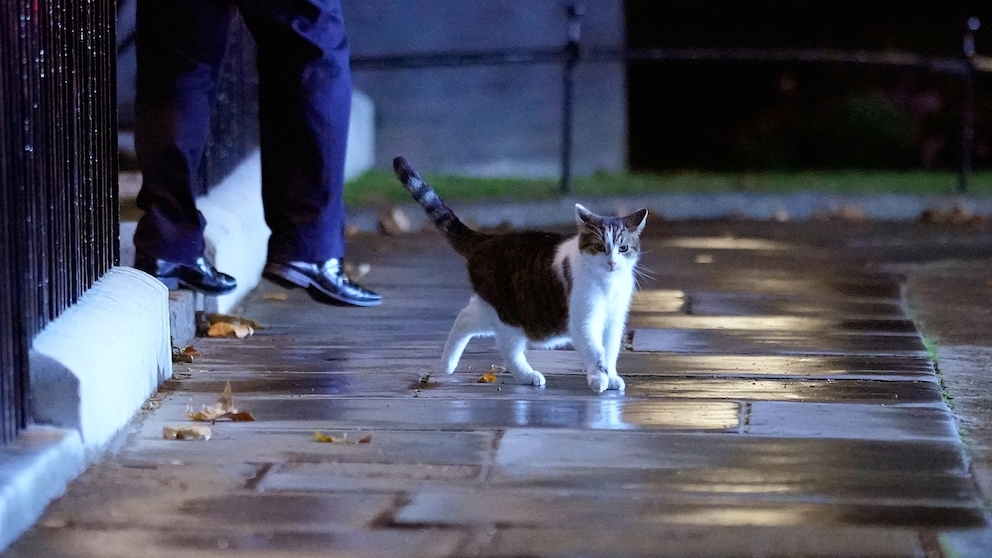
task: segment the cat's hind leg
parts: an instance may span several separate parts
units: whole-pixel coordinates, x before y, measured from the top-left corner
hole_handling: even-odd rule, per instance
[[[450,331],[443,351],[441,367],[448,374],[453,373],[468,343],[473,337],[484,336],[490,336],[494,335],[493,322],[499,318],[491,307],[476,296],[473,296],[468,304],[459,313]]]
[[[545,385],[546,380],[543,374],[535,370],[530,366],[525,357],[525,350],[527,346],[528,340],[525,334],[517,328],[500,323],[496,328],[496,339],[498,348],[505,361],[507,367],[517,381],[522,384],[540,386]]]

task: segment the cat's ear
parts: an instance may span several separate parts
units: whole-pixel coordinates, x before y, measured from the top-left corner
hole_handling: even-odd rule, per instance
[[[593,226],[599,222],[599,217],[577,202],[575,205],[576,213],[576,222],[580,227]]]
[[[646,209],[641,209],[624,218],[624,223],[627,229],[636,232],[636,234],[640,234],[643,230],[646,224],[647,215],[648,213]]]

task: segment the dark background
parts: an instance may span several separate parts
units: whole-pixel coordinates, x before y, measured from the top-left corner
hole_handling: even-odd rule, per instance
[[[633,62],[627,68],[628,88],[629,165],[633,170],[700,169],[725,170],[784,170],[817,168],[957,168],[959,162],[962,85],[958,77],[918,70],[869,67],[835,63],[707,62],[644,62]],[[909,52],[940,57],[960,57],[967,18],[978,15],[984,26],[976,33],[977,53],[992,54],[992,3],[975,1],[955,2],[838,1],[830,2],[724,2],[709,0],[686,2],[625,1],[627,43],[630,48],[683,47],[804,49],[814,48]],[[989,123],[992,118],[992,80],[980,74],[977,81],[976,167],[990,167]]]

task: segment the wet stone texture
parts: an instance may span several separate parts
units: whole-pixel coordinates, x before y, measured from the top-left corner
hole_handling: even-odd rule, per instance
[[[264,282],[238,312],[264,325],[250,339],[198,339],[193,363],[175,365],[174,375],[110,450],[4,556],[425,556],[939,556],[942,537],[981,532],[987,519],[955,422],[921,336],[901,304],[902,273],[877,265],[891,251],[897,258],[920,257],[905,242],[932,243],[933,238],[909,225],[833,224],[666,223],[646,238],[643,264],[650,272],[632,306],[627,345],[618,365],[628,384],[625,393],[593,394],[586,385],[581,364],[572,350],[530,351],[532,365],[547,375],[546,387],[519,386],[498,369],[495,383],[477,382],[499,362],[492,340],[473,340],[455,375],[440,375],[435,368],[449,327],[470,293],[460,261],[433,232],[395,238],[352,238],[350,259],[372,264],[364,283],[385,295],[382,307],[363,309],[318,305],[302,290],[287,291]],[[213,402],[229,381],[238,407],[252,412],[256,422],[217,422],[208,441],[163,440],[163,427],[189,424],[185,411]],[[334,437],[335,443],[317,442],[316,431]]]

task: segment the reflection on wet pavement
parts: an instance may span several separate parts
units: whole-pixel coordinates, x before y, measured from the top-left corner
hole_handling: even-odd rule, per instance
[[[728,555],[728,540],[745,555],[761,555],[769,540],[806,541],[830,556],[854,547],[867,556],[923,555],[918,531],[985,525],[958,433],[920,335],[902,310],[898,277],[869,270],[832,243],[832,232],[805,246],[800,240],[723,234],[719,225],[685,225],[699,234],[645,239],[643,291],[632,302],[628,344],[617,365],[627,384],[625,393],[594,394],[587,387],[581,363],[573,350],[529,351],[528,360],[548,377],[545,388],[518,385],[502,373],[493,384],[477,380],[499,362],[492,340],[474,340],[454,375],[440,374],[436,367],[449,326],[470,295],[462,267],[436,235],[365,239],[376,261],[366,282],[384,294],[385,305],[361,310],[316,305],[298,290],[279,300],[264,296],[280,288],[264,283],[245,301],[243,313],[267,326],[246,340],[200,339],[195,362],[178,366],[152,410],[131,426],[120,449],[87,481],[49,511],[48,525],[73,525],[62,532],[36,530],[12,548],[11,556],[101,555],[96,540],[148,549],[153,556],[185,556],[204,548],[299,556],[331,552],[359,556],[527,555],[658,556],[657,536],[672,536],[667,548],[673,556]],[[162,438],[162,427],[184,421],[188,404],[211,403],[229,381],[238,407],[252,411],[256,423],[215,423],[208,443],[179,443]],[[348,435],[343,443],[317,443],[316,431]],[[793,541],[773,556],[796,556],[809,549]],[[136,488],[123,489],[122,478],[141,479]]]
[[[752,238],[742,238],[729,236],[721,237],[689,237],[673,238],[662,242],[662,246],[676,248],[682,248],[716,250],[787,250],[797,248],[793,245],[769,240]]]
[[[355,470],[345,473],[334,462],[447,464],[444,453],[431,453],[434,430],[492,435],[493,464],[442,477],[379,469],[380,484],[408,494],[411,503],[398,508],[390,521],[421,526],[462,524],[548,525],[581,524],[594,514],[585,498],[601,499],[614,490],[625,491],[611,520],[687,524],[915,524],[921,522],[970,524],[976,521],[975,497],[960,457],[952,418],[941,402],[938,384],[918,332],[902,311],[896,277],[849,268],[818,251],[818,269],[795,265],[793,242],[714,236],[671,238],[648,247],[644,265],[658,276],[655,284],[645,280],[631,307],[631,350],[622,354],[618,367],[628,380],[626,394],[592,394],[586,386],[581,364],[572,351],[530,351],[528,359],[549,378],[546,388],[516,385],[504,374],[493,384],[477,384],[477,377],[499,361],[490,341],[474,341],[454,376],[437,374],[435,366],[457,303],[424,321],[416,305],[384,306],[366,321],[343,314],[339,328],[360,328],[367,342],[355,347],[319,345],[335,333],[286,329],[299,348],[283,350],[305,359],[265,358],[267,330],[247,345],[259,348],[253,358],[211,357],[219,368],[215,381],[180,381],[181,390],[211,391],[224,379],[246,394],[242,401],[276,433],[320,428],[382,432],[383,454],[361,458],[373,448],[341,448],[329,454],[295,453],[311,472],[285,467],[273,470],[269,490],[317,490],[324,481],[340,489],[357,482]],[[462,303],[468,296],[457,280],[440,279],[429,296],[426,280],[410,279],[427,299]],[[665,268],[687,251],[689,263],[700,251],[720,251],[707,266]],[[451,466],[464,466],[478,448],[448,451]],[[562,501],[548,505],[549,490],[567,489]],[[285,311],[258,301],[255,312]],[[367,489],[378,481],[365,478],[358,485]],[[243,372],[230,365],[244,361]]]
[[[817,355],[843,355],[848,354],[910,356],[926,357],[926,350],[919,336],[870,333],[858,334],[819,330],[804,332],[774,330],[760,331],[745,329],[732,330],[700,329],[655,329],[632,324],[633,351],[751,355],[769,354],[792,355],[808,354]]]

